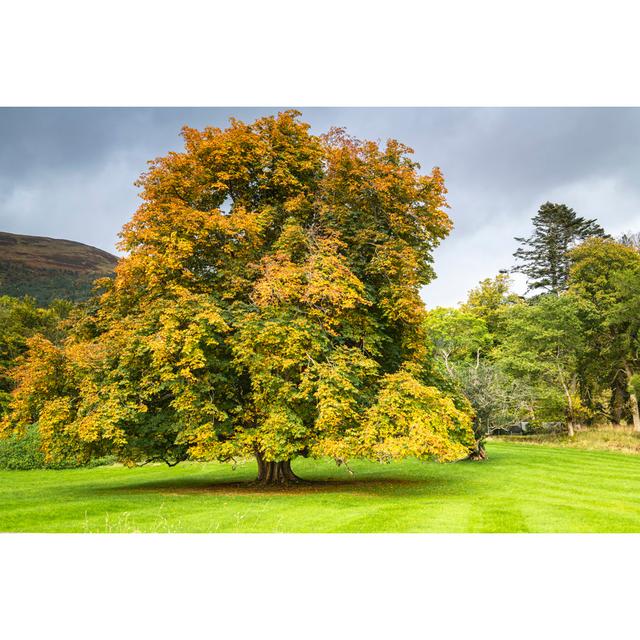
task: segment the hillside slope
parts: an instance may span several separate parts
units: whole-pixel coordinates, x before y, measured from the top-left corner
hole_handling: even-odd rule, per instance
[[[118,260],[116,256],[94,247],[73,241],[0,232],[0,295],[22,296],[27,295],[34,296],[40,305],[45,305],[55,298],[64,298],[76,301],[85,299],[90,295],[92,282],[97,278],[111,275]]]

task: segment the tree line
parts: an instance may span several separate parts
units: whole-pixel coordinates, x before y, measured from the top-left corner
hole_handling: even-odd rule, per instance
[[[476,436],[480,444],[486,434],[519,421],[527,421],[534,430],[549,422],[561,422],[571,437],[578,425],[607,422],[632,424],[635,431],[640,431],[638,400],[640,386],[640,235],[626,234],[617,239],[608,236],[596,221],[583,219],[565,204],[544,203],[533,220],[534,231],[529,238],[516,238],[521,245],[514,254],[517,263],[510,271],[526,274],[528,287],[527,297],[515,295],[511,289],[511,278],[506,270],[493,278],[483,280],[458,308],[438,308],[428,312],[426,323],[431,352],[443,376],[460,393],[469,399],[474,407]],[[483,456],[481,444],[476,453]]]

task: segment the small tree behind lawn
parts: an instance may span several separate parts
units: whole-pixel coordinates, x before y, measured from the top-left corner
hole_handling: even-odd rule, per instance
[[[504,300],[508,289],[508,281],[498,278],[497,283],[486,279],[476,291],[475,301],[480,302],[480,293],[491,289],[492,295],[481,297],[486,304],[465,307],[468,311],[450,308],[437,308],[428,312],[425,322],[427,344],[449,386],[467,402],[471,404],[475,414],[473,424],[476,444],[470,455],[471,459],[486,459],[484,442],[488,432],[493,428],[509,425],[530,413],[531,401],[529,390],[526,384],[511,377],[492,359],[490,351],[494,342],[494,336],[489,332],[484,318],[469,311],[486,310],[488,314],[481,314],[497,320],[498,315],[503,316],[503,307],[511,303]]]
[[[484,320],[464,311],[452,308],[439,307],[427,313],[425,326],[428,342],[432,349],[433,354],[440,360],[449,374],[453,374],[452,363],[471,360],[478,362],[480,358],[489,348],[491,344],[491,338]]]
[[[583,416],[583,409],[579,394],[578,362],[585,348],[582,325],[580,319],[580,303],[570,295],[547,295],[539,298],[534,303],[514,306],[507,315],[505,334],[497,355],[501,364],[506,371],[537,389],[538,412],[548,419],[565,419],[570,437],[574,434],[574,426]]]
[[[128,254],[117,267],[115,281],[105,281],[103,296],[61,347],[41,337],[31,338],[29,357],[15,375],[18,384],[5,434],[38,421],[45,453],[51,458],[113,453],[128,464],[161,459],[172,465],[185,459],[228,460],[255,454],[263,483],[296,481],[290,462],[298,456],[331,456],[340,462],[356,456],[382,461],[409,456],[447,461],[465,457],[473,443],[470,415],[428,382],[429,363],[425,361],[424,307],[419,290],[433,279],[432,251],[450,230],[443,177],[438,169],[422,174],[409,148],[392,139],[384,145],[354,139],[338,128],[321,137],[310,134],[297,112],[289,111],[248,124],[233,119],[227,130],[183,128],[185,150],[154,160],[140,180],[143,203],[122,232],[121,248]]]
[[[520,304],[524,301],[516,294],[511,291],[512,281],[507,273],[502,272],[493,278],[487,278],[481,281],[475,288],[470,291],[466,302],[461,305],[460,310],[483,320],[490,335],[492,344],[499,342],[499,337],[502,332],[503,321],[505,309],[514,304]]]
[[[517,421],[530,419],[534,415],[535,393],[532,387],[506,373],[500,365],[489,360],[485,360],[475,363],[456,363],[453,367],[454,379],[474,409],[474,430],[476,445],[471,457],[475,459],[486,459],[485,439],[495,429],[508,428]]]

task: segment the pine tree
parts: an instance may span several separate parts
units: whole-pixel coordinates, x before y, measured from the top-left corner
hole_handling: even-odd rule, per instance
[[[563,204],[547,202],[541,206],[533,220],[534,233],[528,238],[518,237],[514,238],[522,245],[513,255],[520,262],[513,267],[513,272],[524,273],[527,277],[528,291],[541,290],[556,294],[566,290],[569,270],[569,262],[568,251],[580,241],[592,236],[605,237],[604,230],[596,221],[577,216],[574,210]]]

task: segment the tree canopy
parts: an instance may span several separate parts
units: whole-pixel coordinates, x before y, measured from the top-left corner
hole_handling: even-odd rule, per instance
[[[574,210],[565,205],[548,202],[541,206],[533,220],[534,232],[529,238],[519,237],[514,238],[522,244],[513,255],[519,262],[512,270],[525,274],[527,278],[528,291],[540,290],[556,294],[566,289],[569,275],[569,251],[576,243],[589,237],[604,236],[604,231],[596,221],[577,216]]]
[[[495,279],[486,279],[468,295],[473,304],[463,305],[462,309],[437,308],[428,312],[425,323],[428,350],[435,359],[435,370],[441,373],[440,386],[458,397],[458,403],[469,403],[474,410],[473,426],[476,445],[470,456],[473,459],[485,459],[484,439],[493,429],[510,425],[523,414],[528,400],[526,386],[507,374],[494,360],[497,327],[503,325],[501,318],[507,308],[519,298],[509,293],[509,281],[501,274]],[[485,317],[492,322],[493,332],[489,330]]]
[[[533,304],[514,306],[508,314],[504,338],[498,350],[498,355],[506,371],[538,388],[541,401],[539,408],[549,419],[566,419],[569,434],[573,436],[573,427],[583,415],[579,394],[577,366],[585,347],[579,301],[568,295],[557,296],[547,295],[542,297]]]
[[[640,280],[640,252],[634,247],[603,238],[593,238],[573,250],[570,255],[572,263],[569,282],[571,294],[580,299],[585,309],[585,333],[588,337],[584,371],[585,382],[595,391],[598,387],[607,386],[613,390],[612,401],[616,396],[616,390],[628,393],[631,380],[634,374],[640,372],[640,342],[638,337],[640,312],[640,298],[637,291]],[[632,417],[636,430],[640,431],[640,419],[637,396],[632,389],[630,397]],[[603,379],[610,384],[602,385]]]
[[[139,181],[143,203],[121,233],[121,249],[127,253],[116,269],[115,279],[102,281],[103,292],[61,346],[41,337],[31,338],[29,356],[17,371],[11,412],[2,424],[6,433],[37,421],[48,457],[86,456],[110,451],[131,464],[156,459],[173,464],[186,459],[229,460],[237,456],[256,455],[264,482],[293,481],[290,461],[297,456],[331,456],[340,462],[356,456],[383,461],[406,456],[447,461],[464,458],[473,442],[470,412],[430,384],[424,334],[425,309],[418,291],[433,278],[432,251],[450,230],[443,176],[437,168],[425,175],[411,156],[411,149],[392,139],[385,144],[357,140],[339,128],[315,137],[294,110],[247,124],[234,119],[228,128],[183,129],[185,149],[154,160]]]
[[[556,429],[559,423],[565,424],[570,435],[576,426],[591,423],[633,424],[635,430],[640,432],[640,337],[640,253],[635,243],[628,240],[636,233],[616,241],[607,236],[590,237],[568,249],[563,259],[569,266],[565,290],[536,295],[526,298],[512,295],[507,274],[484,280],[469,293],[468,300],[458,309],[435,309],[429,312],[426,322],[427,344],[436,361],[435,370],[441,374],[440,387],[454,394],[461,394],[473,407],[477,457],[483,457],[482,439],[498,427],[512,427],[518,421],[527,422],[527,429]]]
[[[497,340],[502,328],[504,312],[510,305],[522,303],[522,298],[511,291],[512,281],[507,272],[500,272],[496,277],[484,279],[473,289],[469,293],[466,301],[461,306],[461,310],[483,320],[493,341]]]
[[[55,301],[47,308],[38,307],[35,299],[30,297],[16,298],[8,296],[0,296],[0,415],[10,400],[10,392],[12,388],[11,371],[21,357],[27,349],[28,340],[37,334],[43,335],[53,342],[58,341],[64,336],[64,331],[61,326],[61,321],[67,317],[71,309],[71,303],[60,300]]]
[[[442,362],[449,373],[452,362],[472,359],[478,360],[481,353],[488,349],[492,340],[484,319],[457,309],[438,307],[427,314],[425,325],[428,341],[435,354]]]

